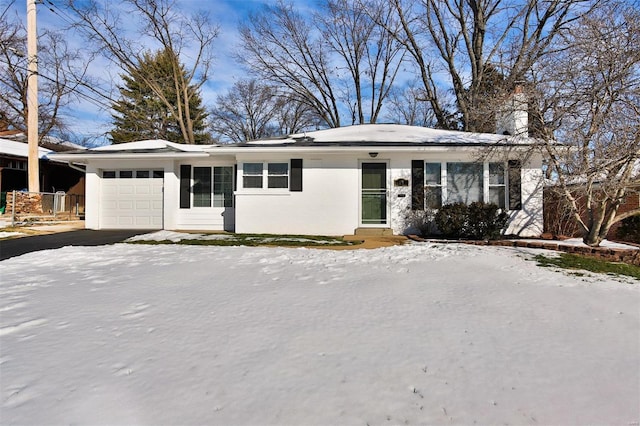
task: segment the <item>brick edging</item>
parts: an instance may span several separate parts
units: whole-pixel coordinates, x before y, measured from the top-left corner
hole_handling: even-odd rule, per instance
[[[412,240],[425,242],[427,241],[443,243],[460,243],[483,246],[495,246],[518,247],[540,249],[551,250],[599,258],[613,262],[622,262],[638,266],[640,266],[640,250],[607,248],[603,247],[589,247],[569,245],[565,245],[560,243],[544,241],[498,240],[487,241],[469,240],[430,240],[424,239],[415,235],[409,235],[408,238]]]

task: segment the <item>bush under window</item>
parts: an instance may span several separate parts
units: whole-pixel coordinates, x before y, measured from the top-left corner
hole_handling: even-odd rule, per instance
[[[499,238],[506,226],[508,220],[508,216],[505,212],[501,211],[497,205],[488,203],[478,202],[474,202],[469,205],[460,202],[445,205],[435,214],[434,221],[443,236],[449,238],[457,238],[482,240]]]

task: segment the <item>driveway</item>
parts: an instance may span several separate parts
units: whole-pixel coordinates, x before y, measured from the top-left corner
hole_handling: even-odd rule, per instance
[[[94,246],[110,244],[120,242],[132,236],[150,232],[149,230],[89,230],[84,229],[72,231],[56,233],[47,235],[40,235],[11,239],[0,241],[0,261],[13,257],[36,251],[60,248],[66,246]]]

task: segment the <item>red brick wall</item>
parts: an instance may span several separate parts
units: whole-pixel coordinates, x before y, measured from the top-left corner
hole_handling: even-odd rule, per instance
[[[569,211],[568,204],[563,195],[554,190],[554,188],[545,188],[544,193],[544,228],[545,232],[556,236],[559,235],[577,237],[582,235],[579,227]],[[624,202],[618,210],[618,215],[640,207],[640,191],[635,190],[628,193],[625,198]],[[620,225],[619,221],[611,227],[607,237],[609,239],[615,239],[617,230]],[[586,208],[583,198],[577,197],[579,205],[583,212],[581,217],[586,218]]]

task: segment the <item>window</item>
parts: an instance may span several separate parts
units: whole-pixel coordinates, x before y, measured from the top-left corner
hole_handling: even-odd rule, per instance
[[[439,209],[442,205],[442,191],[441,168],[441,163],[425,163],[425,203],[427,208],[434,209]]]
[[[284,189],[289,188],[289,163],[267,163],[266,166],[262,163],[243,163],[243,188],[257,188],[261,189],[264,187],[266,173],[266,188],[273,189]],[[299,174],[299,185],[295,187],[299,192],[301,189],[301,160],[298,160],[300,173]]]
[[[211,207],[212,189],[212,182],[211,167],[193,167],[193,207]]]
[[[232,207],[233,203],[234,167],[230,166],[224,167],[192,167],[189,165],[180,165],[180,208],[201,207]],[[152,171],[153,176],[156,171]]]
[[[483,164],[479,163],[468,163],[456,162],[454,163],[447,163],[447,203],[452,203],[461,202],[468,204],[477,201],[483,201]]]
[[[503,163],[489,163],[489,198],[488,202],[495,204],[501,209],[505,209],[505,167]]]
[[[234,171],[233,167],[214,167],[213,180],[213,207],[233,207],[233,177]]]
[[[268,163],[268,188],[288,188],[288,163]]]
[[[164,178],[164,170],[122,170],[118,171],[114,170],[102,170],[102,179],[114,179],[118,178],[123,179],[147,179],[151,177],[156,178]]]
[[[263,163],[243,163],[243,188],[263,188]]]
[[[521,201],[520,174],[521,166],[519,161],[511,161],[502,163],[456,162],[447,163],[431,162],[423,162],[419,160],[412,160],[412,200],[411,209],[418,210],[426,208],[437,209],[444,203],[450,204],[460,202],[467,204],[479,201],[495,204],[501,209],[507,209],[512,210],[521,208]]]

